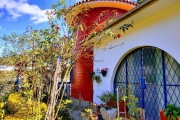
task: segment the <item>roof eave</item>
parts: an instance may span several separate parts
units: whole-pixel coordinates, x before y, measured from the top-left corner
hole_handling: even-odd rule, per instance
[[[147,0],[145,1],[132,9],[127,12],[115,20],[109,24],[103,27],[102,30],[104,30],[112,26],[118,22],[128,17],[129,16],[130,16],[136,12],[140,10],[152,2],[156,0]]]
[[[135,7],[131,10],[127,12],[118,18],[114,21],[103,27],[102,30],[108,29],[113,26],[117,23],[130,16],[137,12],[148,5],[149,4],[153,2],[153,1],[157,1],[155,0],[147,0],[145,1],[136,7]],[[78,44],[84,44],[85,40],[83,40]],[[92,39],[96,38],[96,36],[92,38]]]

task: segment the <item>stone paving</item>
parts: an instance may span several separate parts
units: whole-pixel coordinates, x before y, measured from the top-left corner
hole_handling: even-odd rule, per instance
[[[73,119],[74,120],[83,120],[83,119],[79,110],[70,110],[71,115]]]

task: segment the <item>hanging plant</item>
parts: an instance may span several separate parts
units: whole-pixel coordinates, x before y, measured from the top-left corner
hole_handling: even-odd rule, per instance
[[[101,71],[102,76],[105,77],[107,73],[108,69],[109,68],[103,68]]]
[[[95,75],[95,73],[92,77],[92,80],[95,80],[99,85],[102,81],[100,75]]]
[[[140,4],[145,0],[138,0],[137,3]]]

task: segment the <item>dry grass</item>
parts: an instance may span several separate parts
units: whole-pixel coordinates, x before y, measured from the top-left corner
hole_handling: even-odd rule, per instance
[[[7,93],[8,93],[13,89],[16,78],[14,71],[0,71],[0,98]]]
[[[15,72],[13,71],[0,71],[0,82],[5,82],[12,81],[15,77],[16,79]]]

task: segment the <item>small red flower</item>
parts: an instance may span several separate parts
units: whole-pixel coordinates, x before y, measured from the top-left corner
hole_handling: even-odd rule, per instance
[[[51,14],[54,14],[54,12],[55,11],[51,10]]]
[[[61,28],[58,26],[56,26],[56,29],[59,30]]]
[[[117,38],[120,38],[121,36],[121,34],[117,34]]]
[[[108,68],[103,68],[101,71],[101,72],[104,71],[108,71]]]

